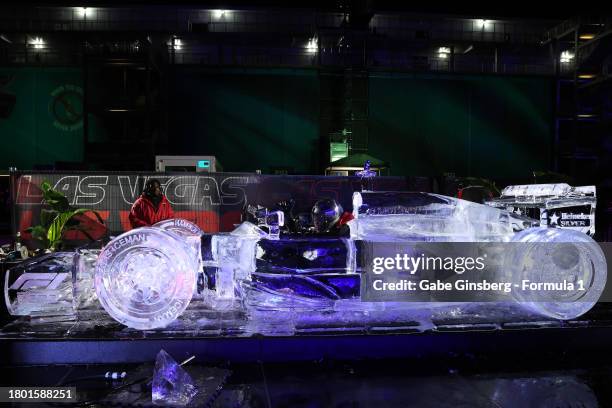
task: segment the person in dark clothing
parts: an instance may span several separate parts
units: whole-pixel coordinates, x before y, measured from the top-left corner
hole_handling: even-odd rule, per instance
[[[150,179],[146,182],[144,191],[138,199],[134,202],[129,215],[130,225],[134,228],[149,226],[164,220],[174,218],[173,210],[169,202],[162,191],[160,182],[156,179]]]

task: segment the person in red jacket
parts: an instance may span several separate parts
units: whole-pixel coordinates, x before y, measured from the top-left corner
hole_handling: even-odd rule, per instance
[[[169,202],[162,191],[160,182],[155,179],[149,179],[146,183],[145,188],[142,194],[133,204],[129,215],[129,220],[132,228],[136,228],[140,227],[149,226],[164,220],[174,218],[173,210]]]

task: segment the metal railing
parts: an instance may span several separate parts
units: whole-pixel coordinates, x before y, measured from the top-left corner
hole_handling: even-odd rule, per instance
[[[343,15],[339,13],[323,13],[310,10],[278,11],[235,10],[231,11],[184,9],[162,7],[140,8],[99,8],[87,9],[68,7],[55,7],[20,9],[0,6],[0,32],[23,37],[42,35],[47,40],[43,48],[35,49],[23,43],[3,44],[0,64],[78,64],[83,54],[83,38],[64,33],[68,31],[122,32],[116,36],[133,37],[135,32],[142,36],[150,30],[158,31],[156,46],[162,48],[170,63],[183,64],[233,66],[293,66],[297,67],[354,66],[409,70],[538,75],[554,74],[553,61],[543,48],[540,56],[526,61],[502,61],[495,63],[492,56],[455,54],[452,65],[449,59],[438,58],[434,50],[448,41],[536,44],[541,37],[542,23],[535,24],[501,21],[490,21],[467,19],[448,19],[434,16],[394,15],[377,14],[371,20],[369,29],[351,32],[341,26]],[[315,36],[319,39],[315,50],[309,49],[306,42]],[[340,48],[338,38],[345,38],[346,44],[354,48]],[[173,45],[171,38],[182,40],[181,45]],[[430,48],[429,54],[423,56],[423,48]],[[410,49],[409,44],[417,44],[416,49]],[[108,55],[116,51],[108,48]],[[104,42],[95,47],[106,47]]]
[[[297,10],[293,11],[275,10],[260,11],[256,10],[234,10],[182,9],[163,7],[138,7],[97,8],[63,7],[10,8],[5,6],[0,6],[0,32],[26,32],[37,31],[41,32],[60,31],[141,31],[179,33],[194,31],[219,32],[313,32],[316,27],[339,27],[343,19],[342,13],[320,12],[309,10]]]

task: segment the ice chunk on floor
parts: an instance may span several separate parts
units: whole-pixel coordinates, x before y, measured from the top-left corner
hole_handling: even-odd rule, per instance
[[[152,383],[152,401],[155,405],[166,406],[186,406],[192,399],[197,394],[198,390],[191,377],[165,350],[161,349],[157,355]]]

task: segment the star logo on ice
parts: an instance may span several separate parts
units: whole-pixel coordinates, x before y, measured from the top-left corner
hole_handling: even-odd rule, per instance
[[[550,218],[551,223],[549,224],[552,225],[558,225],[558,220],[559,218],[556,213],[553,213]]]
[[[520,209],[521,208],[517,208],[515,212],[517,215],[522,215],[522,213]]]

